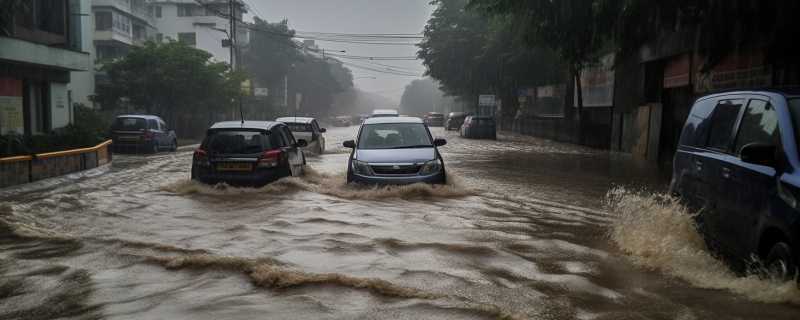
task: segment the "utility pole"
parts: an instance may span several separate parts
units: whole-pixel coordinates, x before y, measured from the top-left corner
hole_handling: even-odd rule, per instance
[[[232,71],[236,71],[240,70],[240,61],[238,61],[238,55],[235,54],[236,47],[238,44],[237,39],[236,24],[235,5],[234,0],[229,0],[229,13],[230,31],[231,29],[230,38],[231,42],[230,53],[231,67]],[[244,123],[244,118],[242,100],[242,93],[241,84],[237,91],[238,93],[238,103],[241,122]]]

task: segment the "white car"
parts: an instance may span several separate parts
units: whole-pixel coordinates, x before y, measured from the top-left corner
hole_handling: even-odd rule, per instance
[[[324,153],[325,149],[325,138],[323,134],[327,130],[324,128],[320,128],[318,121],[314,118],[306,117],[282,117],[275,120],[279,122],[285,123],[290,129],[296,139],[302,139],[307,141],[307,147],[305,149],[318,154]]]

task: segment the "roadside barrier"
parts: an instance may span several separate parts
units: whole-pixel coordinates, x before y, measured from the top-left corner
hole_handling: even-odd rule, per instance
[[[27,183],[39,180],[95,168],[111,162],[112,156],[110,146],[112,141],[108,140],[93,147],[84,148],[22,156],[0,158],[0,188]]]

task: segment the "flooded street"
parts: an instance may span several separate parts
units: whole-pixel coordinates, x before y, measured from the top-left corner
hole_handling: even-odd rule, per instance
[[[347,187],[344,176],[348,151],[340,143],[355,136],[357,127],[331,128],[327,134],[328,153],[309,158],[305,177],[285,179],[257,190],[203,185],[189,181],[192,148],[149,156],[117,155],[110,166],[78,174],[0,191],[0,319],[589,319],[797,319],[800,315],[800,294],[793,285],[735,276],[706,252],[688,217],[677,205],[647,194],[663,192],[667,181],[654,169],[606,152],[521,136],[501,135],[498,141],[464,139],[435,127],[434,134],[449,140],[441,149],[449,175],[449,185],[439,187],[419,185],[385,188]]]

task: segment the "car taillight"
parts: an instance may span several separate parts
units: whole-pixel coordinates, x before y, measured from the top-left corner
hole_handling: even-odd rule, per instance
[[[210,165],[208,158],[207,152],[204,150],[199,148],[194,151],[194,155],[193,156],[195,161],[204,166]]]
[[[270,150],[263,152],[258,162],[258,167],[267,168],[273,168],[278,166],[280,161],[280,157],[283,151],[278,149],[274,150]]]

